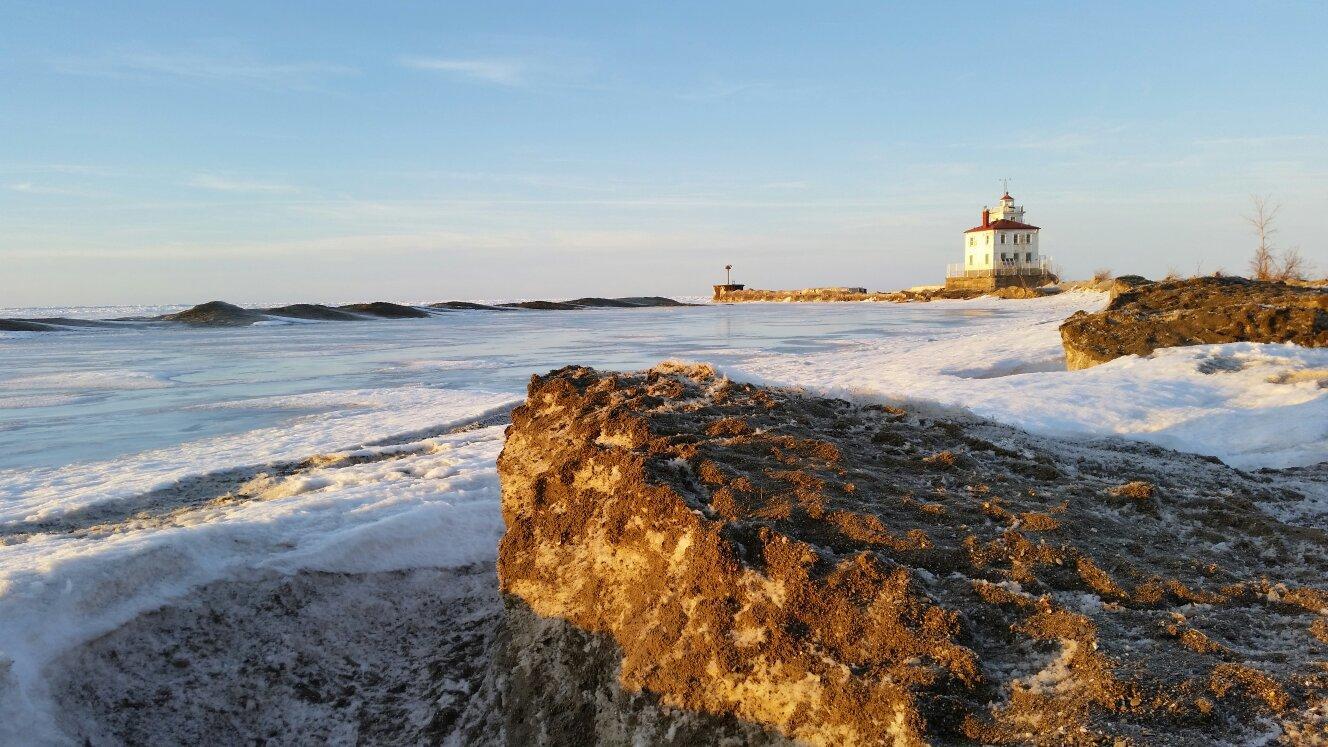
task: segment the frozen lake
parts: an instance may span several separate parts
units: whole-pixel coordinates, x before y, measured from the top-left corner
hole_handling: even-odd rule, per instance
[[[172,324],[153,329],[14,335],[0,343],[0,468],[44,467],[95,460],[273,425],[309,412],[289,403],[216,406],[255,398],[343,390],[388,390],[406,387],[522,393],[530,375],[573,363],[613,369],[639,369],[670,357],[732,364],[762,353],[803,354],[831,350],[855,340],[947,333],[1018,315],[1009,307],[895,305],[891,304],[801,305],[758,304],[653,309],[507,312],[459,311],[431,319],[297,324],[195,330]]]

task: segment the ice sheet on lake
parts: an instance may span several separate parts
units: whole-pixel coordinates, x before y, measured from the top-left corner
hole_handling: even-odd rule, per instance
[[[389,389],[333,391],[228,401],[199,407],[319,410],[295,417],[280,425],[140,453],[115,460],[50,468],[0,470],[0,522],[41,520],[93,504],[126,498],[166,487],[185,478],[248,465],[261,465],[354,447],[377,440],[428,429],[446,429],[511,407],[520,400],[512,395],[483,392],[463,392],[412,386]]]
[[[0,380],[0,390],[57,390],[61,391],[122,390],[154,389],[172,386],[173,382],[163,375],[151,372],[131,370],[105,370],[101,371],[83,371],[26,375]]]

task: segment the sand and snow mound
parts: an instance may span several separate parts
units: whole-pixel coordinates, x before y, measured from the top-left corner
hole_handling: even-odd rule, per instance
[[[1161,347],[1237,342],[1290,343],[1307,347],[1328,347],[1328,292],[1312,288],[1233,277],[1208,277],[1137,285],[1116,294],[1106,309],[1097,313],[1077,312],[1060,326],[1068,367],[1072,370],[1086,368],[1127,355],[1146,355]]]

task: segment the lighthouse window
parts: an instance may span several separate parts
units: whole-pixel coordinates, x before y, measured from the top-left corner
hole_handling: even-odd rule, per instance
[[[968,263],[971,267],[974,261],[974,255],[970,254],[967,259],[968,259]]]
[[[1031,241],[1031,234],[1026,234],[1025,237],[1025,243],[1030,243]]]
[[[1032,253],[1030,252],[1026,252],[1025,258],[1026,257],[1025,261],[1030,262],[1031,262],[1032,257]]]
[[[1019,238],[1017,234],[1016,233],[1013,237],[1013,243],[1017,245],[1019,242]]]
[[[1005,243],[1006,235],[1001,233],[1000,238],[1000,243],[1003,244]]]
[[[970,247],[974,246],[975,242],[974,238],[970,236],[968,240],[968,244]]]

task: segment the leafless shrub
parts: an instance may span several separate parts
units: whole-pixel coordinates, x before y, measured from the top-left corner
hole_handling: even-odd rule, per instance
[[[1109,268],[1099,268],[1094,271],[1093,277],[1093,281],[1098,283],[1108,281],[1113,278],[1113,271]]]
[[[1168,268],[1163,280],[1170,281],[1175,280],[1179,280],[1181,276],[1177,268],[1173,265],[1167,267]]]
[[[1299,247],[1291,247],[1282,253],[1276,272],[1276,279],[1283,281],[1294,280],[1305,280],[1308,270],[1308,264],[1302,255]]]

